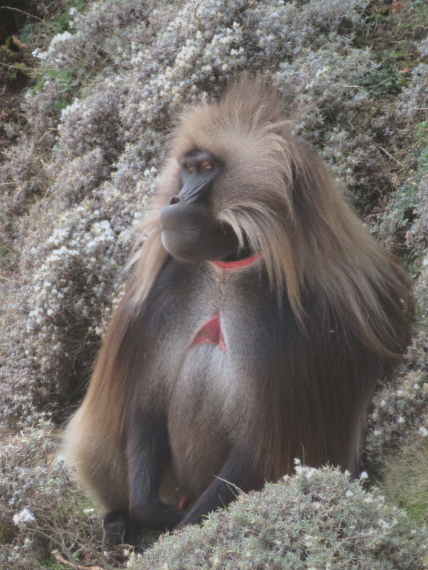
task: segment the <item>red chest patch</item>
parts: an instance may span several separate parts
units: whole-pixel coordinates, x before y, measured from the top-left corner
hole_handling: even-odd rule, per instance
[[[221,322],[220,313],[219,313],[212,318],[212,319],[202,326],[193,339],[192,346],[205,343],[212,344],[217,344],[225,352],[227,352],[227,348],[223,334]]]

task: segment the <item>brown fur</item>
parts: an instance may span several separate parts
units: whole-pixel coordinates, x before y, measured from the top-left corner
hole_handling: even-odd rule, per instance
[[[232,440],[241,441],[251,464],[257,465],[258,481],[273,480],[292,470],[293,457],[307,454],[296,442],[304,442],[309,452],[308,462],[315,466],[327,461],[355,471],[367,409],[379,374],[388,373],[399,362],[409,340],[409,317],[413,304],[408,277],[397,260],[383,249],[369,234],[342,197],[340,190],[315,152],[291,135],[292,122],[284,117],[284,103],[274,88],[266,85],[264,77],[253,79],[244,76],[219,103],[207,103],[185,110],[179,118],[171,143],[171,156],[159,181],[159,190],[140,229],[146,240],[133,254],[135,268],[128,290],[115,315],[100,353],[86,399],[67,429],[66,447],[69,460],[77,463],[77,472],[108,510],[126,508],[129,476],[125,449],[129,438],[129,411],[137,400],[144,407],[145,390],[154,394],[151,406],[164,410],[186,409],[188,393],[174,403],[174,388],[155,379],[167,373],[172,377],[186,360],[191,339],[202,322],[210,317],[209,306],[215,307],[221,278],[216,267],[195,272],[195,285],[191,290],[199,310],[189,310],[187,322],[175,322],[173,307],[169,325],[178,340],[158,354],[158,339],[146,345],[146,313],[170,258],[162,245],[159,219],[160,211],[177,192],[181,158],[194,149],[204,149],[228,166],[214,187],[213,216],[233,228],[243,246],[245,235],[252,253],[263,252],[263,263],[258,265],[260,283],[266,275],[266,296],[274,295],[280,305],[286,295],[300,340],[288,357],[298,378],[294,384],[282,378],[257,380],[255,368],[236,371],[227,388],[238,395],[228,410],[212,414],[228,424]],[[225,443],[216,432],[209,410],[200,413],[209,429],[202,425],[188,432],[188,447],[175,459],[179,480],[197,478],[187,489],[194,500],[217,474],[206,465],[199,467],[205,474],[197,475],[203,448],[211,448],[219,466],[225,460]],[[319,337],[317,356],[310,356],[309,339]],[[208,299],[197,301],[199,290],[213,290]],[[343,381],[329,379],[336,368],[343,374]],[[225,291],[235,291],[233,281],[238,275],[230,277]],[[213,366],[223,370],[222,354]],[[373,380],[365,381],[366,370],[372,370]],[[180,418],[172,421],[179,434],[180,430]],[[180,345],[182,336],[188,328],[189,338]],[[289,412],[284,415],[284,402],[291,402]],[[356,398],[359,405],[346,415]],[[248,480],[248,489],[261,486]],[[176,431],[169,435],[174,448]],[[287,364],[279,363],[278,370],[286,369]],[[256,336],[258,330],[242,333]],[[293,401],[300,402],[294,414]],[[247,450],[247,439],[255,448]],[[177,302],[188,303],[184,295]],[[206,308],[206,317],[198,314]],[[248,385],[247,377],[256,378]]]
[[[341,311],[347,311],[361,337],[374,344],[378,350],[391,354],[402,352],[401,345],[394,348],[396,331],[391,329],[390,316],[383,313],[373,286],[380,287],[387,296],[394,294],[406,305],[412,302],[409,296],[409,280],[399,263],[373,240],[343,198],[335,182],[315,152],[291,136],[293,123],[283,117],[283,104],[275,88],[267,88],[264,78],[260,76],[254,81],[245,77],[216,105],[206,103],[196,108],[190,108],[180,117],[172,144],[173,156],[159,183],[159,192],[152,203],[151,214],[140,226],[142,233],[151,236],[142,247],[133,283],[134,294],[140,303],[146,298],[167,256],[161,245],[158,217],[160,210],[176,192],[175,179],[178,158],[193,148],[208,148],[213,154],[233,165],[233,170],[224,182],[225,194],[216,197],[219,218],[232,225],[237,234],[247,233],[254,251],[263,251],[272,289],[280,294],[285,286],[296,315],[301,317],[304,310],[301,303],[302,290],[316,286],[324,290],[330,300]],[[373,315],[373,322],[368,321],[367,315]],[[246,188],[245,195],[241,191],[242,186]]]

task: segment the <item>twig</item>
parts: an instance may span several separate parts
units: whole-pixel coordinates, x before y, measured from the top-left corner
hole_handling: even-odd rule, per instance
[[[72,563],[68,561],[60,554],[58,550],[55,550],[51,553],[56,560],[65,565],[76,569],[79,570],[104,570],[99,566],[90,566],[92,567],[83,566]]]
[[[378,147],[387,155],[392,159],[398,163],[401,167],[405,168],[405,166],[397,159],[393,156],[385,149],[381,146]]]
[[[44,20],[28,12],[21,10],[17,8],[6,6],[0,6],[1,9],[4,9],[16,11],[27,15],[36,19],[48,25]]]

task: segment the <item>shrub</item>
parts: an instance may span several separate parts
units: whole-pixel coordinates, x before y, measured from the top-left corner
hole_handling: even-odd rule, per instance
[[[0,447],[0,567],[5,569],[34,570],[44,567],[44,561],[50,557],[50,553],[54,548],[58,549],[70,560],[89,556],[104,563],[104,557],[96,550],[94,536],[98,535],[98,543],[102,534],[99,521],[90,502],[77,490],[71,478],[71,473],[61,460],[54,460],[54,453],[57,443],[52,427],[45,423],[35,428],[27,428],[19,436],[11,437],[9,443]]]
[[[428,430],[426,430],[425,440],[422,444],[403,447],[385,460],[383,466],[383,475],[382,490],[388,501],[399,506],[407,512],[411,519],[420,525],[428,526]],[[413,433],[414,440],[418,441],[421,431],[419,427],[419,433]]]
[[[327,468],[319,470],[297,466],[297,475],[284,478],[283,482],[266,486],[265,491],[242,496],[226,510],[212,514],[202,527],[190,527],[172,536],[168,536],[142,555],[134,555],[128,566],[134,570],[155,569],[174,570],[191,570],[198,568],[290,570],[324,568],[348,568],[377,570],[422,569],[427,552],[428,531],[420,529],[410,521],[403,511],[386,505],[384,498],[376,491],[370,493],[364,490],[360,483],[335,470]]]

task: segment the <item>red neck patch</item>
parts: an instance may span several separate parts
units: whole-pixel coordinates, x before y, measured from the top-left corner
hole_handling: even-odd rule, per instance
[[[261,252],[251,257],[236,261],[229,262],[223,261],[212,261],[213,264],[223,270],[238,269],[246,267],[251,265],[255,263],[263,257]]]

